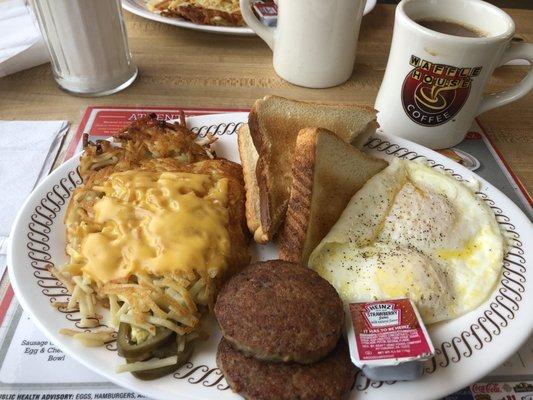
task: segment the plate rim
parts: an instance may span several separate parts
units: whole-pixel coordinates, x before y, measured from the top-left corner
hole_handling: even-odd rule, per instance
[[[127,383],[116,374],[111,375],[83,360],[82,354],[63,346],[61,341],[56,340],[58,335],[47,328],[44,320],[42,321],[33,311],[33,307],[23,294],[24,290],[19,285],[23,284],[16,278],[17,274],[13,265],[14,255],[12,240],[10,241],[7,257],[10,281],[19,302],[23,308],[30,316],[32,320],[47,337],[64,351],[83,365],[116,384],[143,394],[150,397],[156,396],[162,399],[176,399],[175,395],[166,395],[164,390],[152,387],[150,392],[143,381],[131,380]],[[464,177],[474,177],[483,185],[496,193],[505,202],[504,209],[510,213],[519,215],[523,221],[531,221],[520,208],[501,191],[472,171],[436,152],[402,138],[381,133],[376,136],[393,142],[398,145],[403,145],[427,158],[431,157],[436,161],[444,161],[443,167],[451,166],[451,171],[456,171]],[[24,225],[20,222],[23,218],[27,219],[35,205],[35,198],[38,192],[48,187],[50,183],[78,164],[79,152],[71,158],[65,161],[47,176],[30,194],[20,209],[14,222],[11,237],[18,237],[25,238]],[[516,340],[516,329],[513,337],[512,344],[508,346],[508,352],[502,352],[500,356],[490,358],[498,360],[490,368],[470,375],[469,381],[474,381],[486,375],[490,369],[495,368],[499,365],[527,340],[533,330],[533,319],[529,319],[523,323],[528,329],[522,330],[528,334],[518,332],[519,340]],[[235,112],[203,115],[199,116],[189,117],[188,120],[205,119],[234,120],[241,121],[248,112]],[[188,400],[197,400],[199,397],[191,397],[185,392],[180,394],[181,398]],[[449,383],[443,393],[447,393],[453,385]],[[455,386],[459,389],[466,385],[462,383]],[[499,201],[497,205],[503,205]]]

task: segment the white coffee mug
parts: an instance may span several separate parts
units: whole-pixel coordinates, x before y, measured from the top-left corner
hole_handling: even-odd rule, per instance
[[[484,94],[484,89],[495,68],[511,60],[524,59],[533,63],[533,44],[510,42],[516,30],[513,20],[501,9],[480,0],[401,0],[396,9],[393,37],[386,71],[374,106],[378,111],[378,121],[382,130],[389,134],[400,136],[434,149],[451,147],[462,141],[476,116],[491,109],[512,102],[527,94],[533,87],[533,76],[531,69],[525,79],[511,89],[491,94]],[[482,32],[485,37],[466,37],[440,33],[418,25],[417,20],[435,20],[453,22]]]
[[[350,78],[354,65],[358,35],[365,4],[365,0],[278,0],[278,19],[276,28],[267,27],[257,20],[251,8],[250,0],[240,0],[240,8],[245,21],[269,46],[273,51],[273,68],[279,76],[293,84],[313,88],[323,88],[339,85]]]

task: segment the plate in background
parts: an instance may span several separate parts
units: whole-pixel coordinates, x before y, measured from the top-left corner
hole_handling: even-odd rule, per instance
[[[132,13],[144,18],[159,22],[184,28],[213,33],[246,36],[251,36],[255,35],[255,32],[247,26],[241,27],[235,27],[217,26],[197,24],[180,18],[162,16],[147,9],[145,5],[145,0],[122,0],[122,4],[123,8]],[[376,5],[377,0],[367,0],[364,11],[364,15],[368,14]]]

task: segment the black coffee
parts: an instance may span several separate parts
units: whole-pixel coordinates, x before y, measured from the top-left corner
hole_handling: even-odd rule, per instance
[[[440,33],[457,36],[468,37],[485,37],[486,35],[482,32],[472,27],[467,26],[454,22],[444,20],[432,19],[424,19],[415,21],[420,25],[424,27]]]

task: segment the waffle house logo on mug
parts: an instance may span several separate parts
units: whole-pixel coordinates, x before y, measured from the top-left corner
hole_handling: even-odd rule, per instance
[[[460,110],[468,98],[472,82],[472,78],[480,74],[482,67],[475,67],[461,68],[443,64],[436,64],[412,55],[409,64],[414,67],[405,78],[402,88],[402,102],[404,110],[411,120],[420,125],[427,126],[435,126],[443,124],[455,116]]]

